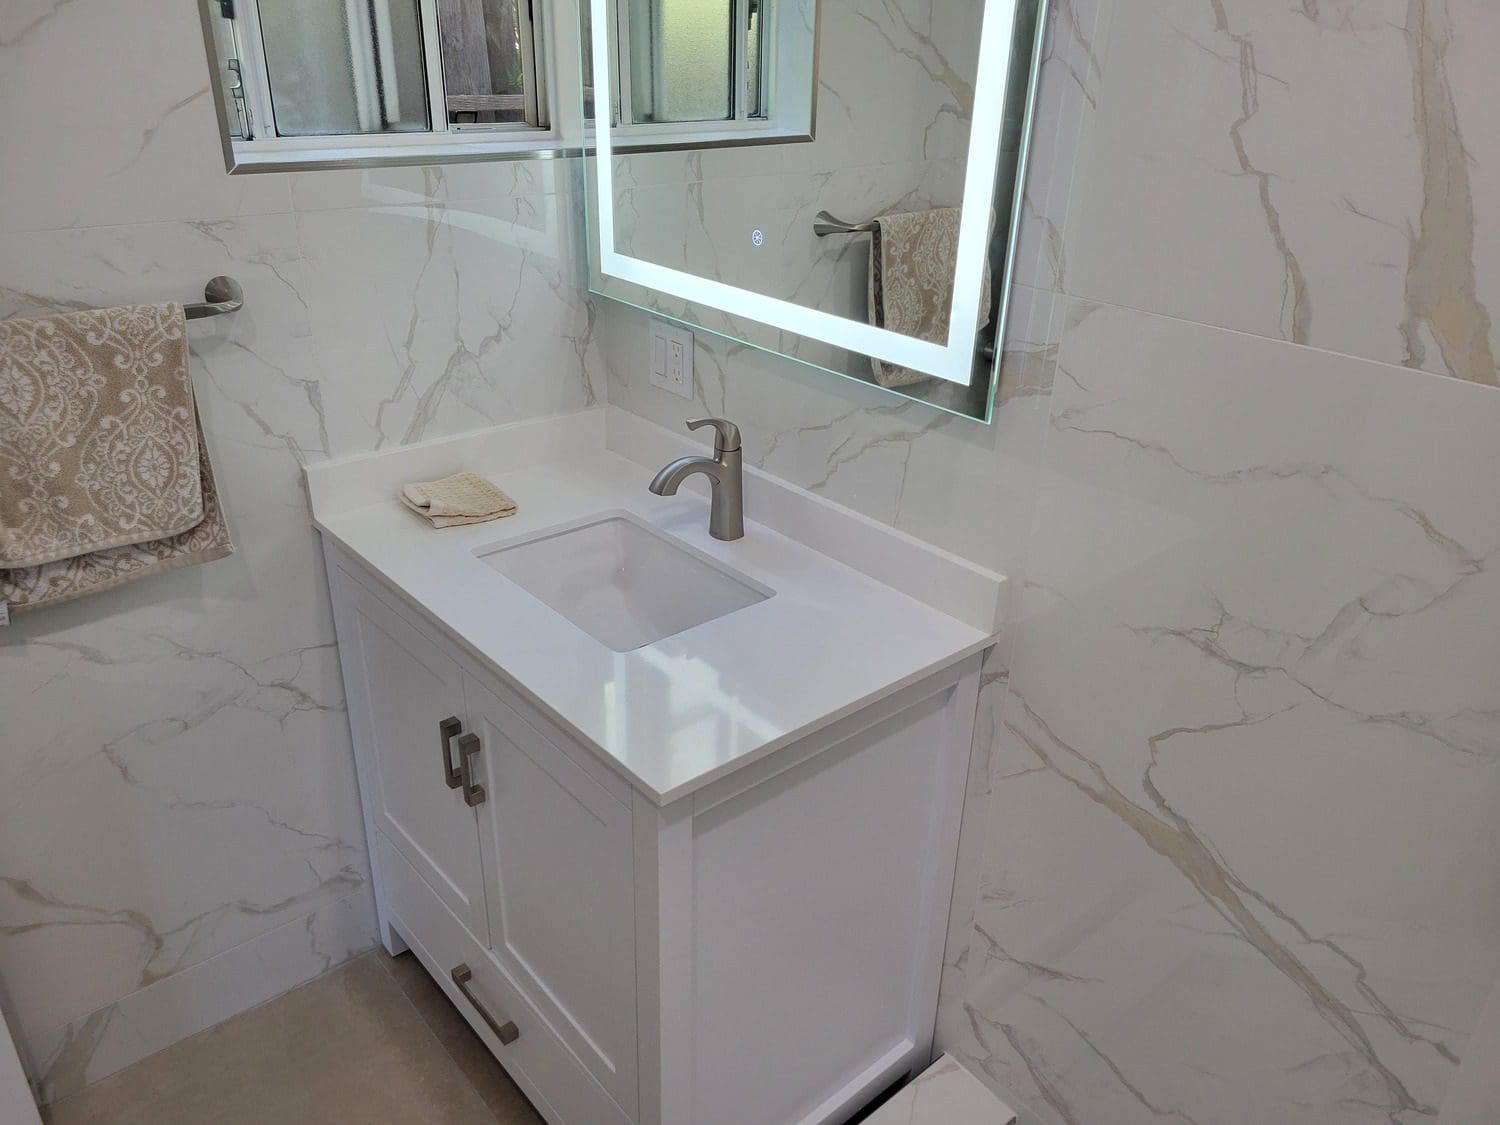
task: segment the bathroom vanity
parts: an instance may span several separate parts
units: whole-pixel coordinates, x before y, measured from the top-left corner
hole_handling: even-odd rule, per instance
[[[887,1084],[928,1064],[982,656],[998,629],[1005,580],[806,493],[746,469],[746,538],[731,543],[709,536],[705,496],[653,497],[645,486],[661,463],[701,446],[618,411],[594,410],[307,469],[310,500],[324,542],[384,944],[395,953],[409,946],[547,1119],[569,1125],[839,1122]],[[519,502],[516,517],[436,531],[395,501],[398,486],[464,468],[487,474]]]

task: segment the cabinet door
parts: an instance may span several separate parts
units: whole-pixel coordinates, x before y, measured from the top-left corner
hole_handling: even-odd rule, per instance
[[[478,808],[486,869],[492,953],[517,985],[614,1099],[634,1117],[637,1066],[632,822],[630,810],[577,762],[489,689],[469,677],[465,686],[467,708],[483,748],[479,760],[487,800]]]
[[[342,660],[356,662],[349,703],[352,731],[361,753],[364,784],[374,773],[374,791],[364,794],[375,823],[481,943],[489,944],[477,819],[449,771],[458,769],[458,734],[463,716],[463,676],[457,664],[417,627],[347,576],[340,575]]]

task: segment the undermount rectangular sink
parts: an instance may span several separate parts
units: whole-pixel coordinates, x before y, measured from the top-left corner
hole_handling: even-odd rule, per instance
[[[768,599],[773,592],[730,572],[712,560],[625,513],[611,513],[582,524],[546,532],[521,542],[476,552],[485,563],[606,646],[620,653],[634,650]]]

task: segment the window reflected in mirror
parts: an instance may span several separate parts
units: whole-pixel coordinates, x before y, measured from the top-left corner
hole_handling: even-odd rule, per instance
[[[589,166],[591,282],[595,291],[700,328],[976,418],[990,413],[996,357],[1009,307],[1017,193],[1024,168],[1042,26],[1039,0],[996,0],[953,6],[930,0],[620,0],[583,0],[585,13],[613,12],[618,22],[584,53],[593,74],[605,72],[619,107]],[[673,143],[635,143],[634,128],[672,116],[681,130]],[[783,110],[816,84],[805,135],[781,127]],[[712,118],[743,127],[739,133],[708,128]]]

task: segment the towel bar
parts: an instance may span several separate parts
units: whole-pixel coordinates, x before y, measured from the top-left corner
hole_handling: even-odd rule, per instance
[[[815,236],[822,237],[833,234],[845,234],[874,233],[877,225],[874,221],[854,224],[848,223],[841,220],[825,210],[820,212],[815,216],[814,227]]]
[[[244,298],[240,284],[232,277],[222,275],[212,278],[206,285],[204,291],[205,301],[184,304],[185,319],[192,320],[208,318],[235,312],[243,308]]]

